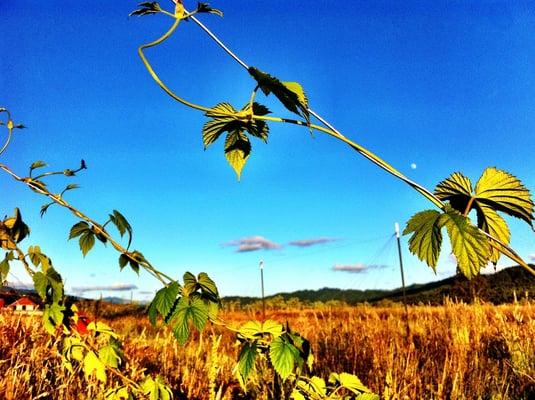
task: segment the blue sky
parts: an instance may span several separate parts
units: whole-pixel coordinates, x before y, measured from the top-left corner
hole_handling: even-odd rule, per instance
[[[317,132],[312,138],[306,129],[272,123],[268,145],[255,140],[251,156],[238,183],[223,154],[222,142],[204,151],[200,132],[206,117],[171,100],[151,81],[136,53],[137,47],[158,37],[173,21],[162,15],[128,19],[128,13],[137,6],[134,1],[46,2],[46,6],[23,0],[0,3],[0,105],[10,108],[16,120],[30,127],[20,132],[1,160],[23,176],[34,160],[44,160],[54,169],[75,168],[83,157],[90,168],[72,180],[83,187],[66,198],[97,220],[104,221],[111,210],[119,209],[134,226],[134,246],[159,268],[178,279],[185,271],[208,272],[216,281],[223,294],[259,295],[258,262],[265,260],[267,293],[325,286],[356,289],[399,287],[395,243],[391,239],[394,221],[406,222],[414,212],[433,207],[426,200],[343,145]],[[535,188],[533,132],[535,128],[535,7],[532,2],[402,2],[392,1],[376,2],[232,1],[211,3],[225,12],[224,19],[205,14],[200,18],[248,63],[285,80],[301,82],[307,93],[311,106],[345,134],[384,158],[416,181],[430,188],[456,170],[476,180],[486,166],[495,166],[517,175],[531,191]],[[27,245],[39,243],[64,276],[69,292],[77,287],[98,288],[84,293],[91,296],[114,293],[130,298],[130,292],[104,291],[106,287],[136,286],[134,297],[145,300],[160,285],[148,275],[119,270],[115,251],[98,246],[83,260],[76,243],[67,241],[69,227],[77,221],[63,209],[52,207],[42,220],[38,211],[44,199],[1,175],[2,214],[10,214],[17,205],[33,231]],[[222,52],[195,24],[183,22],[170,41],[146,53],[161,77],[181,96],[209,107],[225,100],[241,108],[255,85],[248,74]],[[445,250],[437,276],[410,255],[403,238],[407,282],[423,282],[453,274],[455,267]],[[509,219],[513,234],[512,244],[525,259],[535,258],[535,241],[529,226]],[[269,98],[257,97],[278,115],[290,116]],[[356,266],[365,270],[359,273],[332,270],[334,266]],[[23,272],[15,267],[10,280],[28,282]],[[60,191],[66,181],[57,177],[48,182]],[[251,245],[268,249],[250,251]]]

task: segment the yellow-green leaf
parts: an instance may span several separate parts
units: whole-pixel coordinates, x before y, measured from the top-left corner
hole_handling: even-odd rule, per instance
[[[371,392],[360,380],[356,375],[350,374],[344,372],[339,374],[337,373],[331,373],[329,378],[329,382],[336,384],[346,389],[347,389],[356,394],[360,394],[362,392]]]
[[[487,205],[493,208],[494,210],[503,212],[507,214],[525,221],[532,226],[534,207],[530,192],[522,183],[519,179],[507,172],[492,167],[485,170],[479,180],[476,186],[475,191],[478,203]]]
[[[506,222],[495,210],[488,206],[478,203],[476,207],[478,223],[478,227],[492,236],[499,240],[506,245],[508,245],[510,241],[510,232]],[[499,250],[502,247],[494,241],[494,247],[490,245],[490,261],[495,264],[496,264],[501,254]]]
[[[441,214],[437,211],[433,210],[426,210],[416,214],[408,221],[403,233],[404,235],[414,232],[409,241],[409,248],[411,252],[417,256],[420,260],[425,262],[435,271],[440,253],[442,241],[441,227],[438,222]]]
[[[450,240],[453,253],[457,260],[459,269],[469,279],[479,274],[481,268],[486,266],[489,261],[490,255],[489,243],[487,238],[476,226],[472,225],[469,219],[450,207],[446,207],[444,213],[440,216],[439,226],[446,226]]]
[[[84,359],[83,363],[83,367],[84,373],[87,379],[94,374],[99,381],[106,383],[107,378],[106,375],[106,369],[104,364],[93,351],[88,351]]]
[[[236,173],[239,181],[240,179],[242,170],[246,163],[251,151],[251,145],[247,136],[242,131],[236,130],[227,135],[225,143],[225,155],[229,163]]]
[[[436,186],[435,193],[438,198],[444,201],[449,201],[452,207],[463,214],[472,196],[472,184],[469,178],[459,172],[455,172]]]

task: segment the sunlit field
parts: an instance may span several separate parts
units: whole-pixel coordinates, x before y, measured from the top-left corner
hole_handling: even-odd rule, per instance
[[[268,311],[266,317],[284,321],[311,341],[316,360],[314,374],[325,377],[332,371],[346,371],[354,373],[383,399],[534,399],[535,393],[535,304],[527,302],[498,306],[483,304],[470,305],[448,302],[443,306],[410,306],[406,320],[404,307],[340,306],[307,307],[295,302],[290,306]],[[246,393],[241,390],[233,372],[238,348],[230,331],[211,325],[202,335],[196,334],[185,347],[180,346],[167,328],[154,328],[143,318],[130,314],[128,306],[102,305],[99,310],[100,317],[122,335],[127,363],[124,373],[135,381],[145,374],[161,375],[171,386],[176,399],[273,399],[272,370],[259,364],[255,376]],[[42,329],[40,319],[5,314],[1,316],[0,335],[0,399],[100,399],[106,389],[118,384],[118,377],[109,374],[105,387],[96,380],[86,382],[81,369],[70,375],[62,365],[57,342]],[[223,311],[222,318],[235,327],[253,317],[262,318],[258,309]],[[92,315],[95,311],[89,303],[84,305]]]

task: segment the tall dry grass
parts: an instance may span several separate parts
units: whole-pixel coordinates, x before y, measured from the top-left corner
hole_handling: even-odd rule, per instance
[[[483,304],[471,305],[448,302],[442,307],[414,306],[408,308],[408,331],[403,308],[366,306],[270,311],[268,317],[287,323],[310,340],[316,357],[315,374],[325,377],[332,371],[345,371],[357,374],[363,382],[386,399],[535,399],[535,303],[496,306]],[[123,335],[127,361],[125,374],[136,381],[146,374],[160,374],[169,383],[178,399],[269,399],[272,395],[270,370],[261,366],[247,394],[243,394],[232,374],[238,350],[233,335],[217,326],[211,326],[201,335],[195,335],[185,347],[181,347],[167,330],[150,327],[145,318],[123,316],[119,313],[109,323]],[[63,368],[58,353],[58,344],[41,329],[39,322],[29,318],[5,315],[0,317],[0,399],[99,399],[104,388],[96,382],[86,382],[80,370],[72,376]],[[255,316],[244,312],[225,312],[222,317],[235,326]],[[111,375],[107,387],[118,384],[118,380]]]

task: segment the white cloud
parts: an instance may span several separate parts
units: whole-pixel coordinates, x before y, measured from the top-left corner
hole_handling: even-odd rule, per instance
[[[84,286],[72,287],[72,291],[78,294],[82,294],[86,292],[95,291],[127,291],[134,290],[138,288],[136,285],[127,283],[116,283],[109,285],[100,285]]]
[[[273,250],[280,249],[282,246],[265,238],[261,236],[252,236],[237,240],[231,241],[224,244],[224,246],[236,247],[235,252],[249,252],[261,250]]]
[[[371,264],[357,263],[349,265],[345,264],[337,264],[332,267],[332,271],[340,271],[354,273],[360,273],[368,271],[368,270],[381,269],[387,268],[387,265]]]
[[[532,261],[535,261],[535,253],[529,255],[529,259]]]
[[[307,239],[301,240],[297,240],[289,242],[288,244],[292,246],[303,247],[308,247],[316,245],[323,244],[339,240],[340,239],[332,238],[321,237],[319,238]]]

